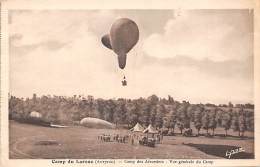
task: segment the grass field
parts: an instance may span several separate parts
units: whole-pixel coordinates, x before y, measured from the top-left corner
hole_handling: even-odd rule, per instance
[[[180,135],[174,136],[164,136],[162,144],[158,144],[153,148],[139,145],[139,144],[132,145],[128,143],[104,142],[97,140],[97,136],[104,133],[107,134],[126,134],[131,133],[127,130],[122,130],[92,129],[78,126],[65,128],[55,128],[43,127],[34,125],[18,123],[14,121],[10,121],[9,128],[10,132],[9,147],[9,154],[11,159],[29,159],[34,158],[45,159],[51,158],[49,159],[57,158],[94,159],[98,158],[103,159],[110,158],[121,159],[136,158],[141,159],[145,158],[168,159],[176,159],[183,158],[187,159],[192,158],[201,159],[199,158],[208,159],[226,158],[226,151],[240,147],[242,147],[245,151],[231,156],[231,158],[254,158],[254,145],[253,132],[246,132],[245,135],[250,137],[245,139],[241,139],[233,137],[226,137],[228,138],[218,137],[208,138],[203,136],[197,137],[184,137]],[[36,144],[42,141],[46,141],[50,139],[59,143],[55,145],[42,145]],[[217,129],[216,134],[225,132],[221,129]],[[229,134],[234,135],[238,134],[230,131]]]

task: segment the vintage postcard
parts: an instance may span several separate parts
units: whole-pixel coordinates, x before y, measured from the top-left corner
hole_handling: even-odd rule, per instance
[[[259,155],[259,90],[259,54],[258,50],[259,38],[259,1],[199,1],[195,2],[185,1],[155,1],[147,2],[141,1],[121,2],[113,0],[108,3],[100,0],[88,2],[84,1],[59,1],[55,3],[50,1],[10,1],[1,2],[1,166],[33,166],[37,165],[48,166],[256,166],[260,164]]]

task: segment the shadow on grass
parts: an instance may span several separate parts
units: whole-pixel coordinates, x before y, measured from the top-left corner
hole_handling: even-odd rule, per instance
[[[226,157],[226,152],[229,151],[234,150],[240,148],[236,146],[224,145],[217,145],[201,144],[197,144],[189,143],[187,144],[183,144],[187,146],[193,147],[207,154],[216,156],[224,158],[229,159],[227,155]],[[232,154],[230,158],[231,159],[252,159],[254,158],[254,154],[252,153],[242,152],[238,152],[240,153]]]
[[[254,139],[254,137],[245,136],[241,137],[239,136],[229,135],[225,136],[224,134],[215,134],[215,137],[224,138],[226,138],[229,139],[227,138],[234,139],[244,140],[249,139]]]
[[[254,139],[254,137],[245,136],[241,137],[232,135],[227,135],[227,136],[224,134],[215,134],[214,136],[209,134],[208,135],[206,134],[194,134],[190,136],[182,136],[184,135],[180,133],[176,133],[173,135],[166,135],[168,136],[183,137],[199,137],[214,138],[220,139],[231,140],[243,140]]]

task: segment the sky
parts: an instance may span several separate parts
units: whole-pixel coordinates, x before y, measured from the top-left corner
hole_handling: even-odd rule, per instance
[[[234,103],[253,103],[253,12],[249,10],[182,10],[177,10],[12,10],[9,14],[10,90],[11,94],[20,97],[32,97],[33,92],[39,95],[62,95],[66,96],[79,95],[92,95],[96,98],[132,98],[147,97],[154,94],[160,97],[166,97],[170,95],[177,100],[187,100],[194,103],[226,103],[230,101]],[[115,20],[124,17],[130,18],[137,23],[140,34],[139,41],[127,55],[127,63],[125,69],[121,70],[118,66],[116,54],[103,46],[100,40],[103,35],[109,33],[111,26]],[[125,74],[129,85],[123,87],[120,82]]]

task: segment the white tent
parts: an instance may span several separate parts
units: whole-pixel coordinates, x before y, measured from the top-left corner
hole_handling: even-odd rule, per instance
[[[144,129],[139,123],[135,123],[137,124],[132,128],[130,130],[134,132],[143,132],[144,130]]]
[[[33,111],[32,111],[29,116],[32,118],[41,118],[42,116],[39,112]]]
[[[144,133],[148,133],[157,134],[158,132],[151,124],[142,132]]]

